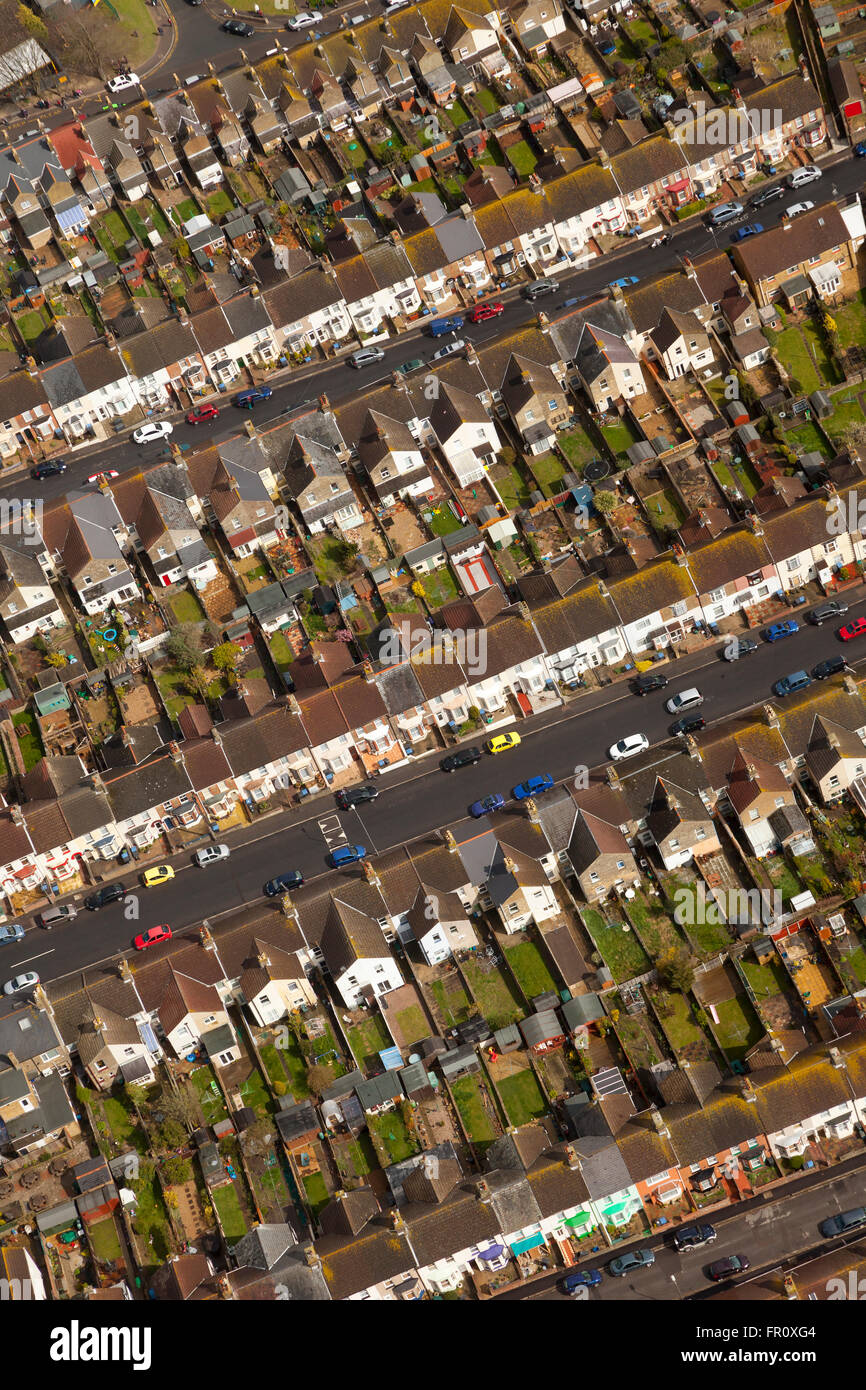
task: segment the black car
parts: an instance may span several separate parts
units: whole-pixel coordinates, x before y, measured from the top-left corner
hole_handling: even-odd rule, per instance
[[[697,716],[686,716],[676,721],[671,727],[671,734],[675,736],[691,734],[700,731],[706,727],[706,721],[703,717]]]
[[[31,470],[31,477],[36,480],[41,480],[53,476],[63,475],[67,470],[67,464],[61,460],[44,461],[36,466]]]
[[[378,788],[369,783],[365,783],[360,786],[337,791],[334,798],[339,806],[344,809],[348,809],[358,804],[375,801],[379,794]]]
[[[735,637],[728,640],[722,650],[723,659],[727,661],[735,661],[758,650],[759,644],[756,639],[747,636]]]
[[[303,876],[298,870],[289,871],[270,880],[263,887],[263,891],[266,896],[273,897],[281,895],[293,889],[302,886],[304,881]]]
[[[699,1248],[713,1242],[717,1239],[717,1234],[714,1228],[708,1224],[696,1224],[683,1227],[674,1234],[673,1241],[674,1247],[678,1252]]]
[[[735,1255],[718,1260],[710,1265],[707,1271],[708,1277],[714,1281],[720,1281],[729,1278],[750,1268],[750,1262],[745,1256]]]
[[[749,206],[756,208],[762,207],[766,204],[781,198],[785,196],[786,190],[783,185],[774,185],[763,189],[750,199]]]
[[[814,625],[819,626],[826,622],[846,614],[848,610],[848,605],[842,601],[832,600],[816,607],[808,616],[808,621]]]
[[[84,899],[84,905],[88,910],[95,911],[105,906],[125,898],[127,891],[123,885],[119,883],[104,884],[92,894]]]
[[[463,767],[475,764],[481,761],[482,755],[481,750],[476,747],[470,747],[443,758],[440,763],[440,768],[448,773]]]
[[[253,36],[255,32],[253,26],[236,19],[230,19],[222,24],[221,28],[226,32],[236,36],[247,37]]]
[[[633,690],[636,695],[643,696],[652,692],[664,689],[668,684],[668,678],[661,674],[648,672],[638,676],[633,683]]]
[[[841,673],[849,669],[848,665],[844,658],[840,656],[835,656],[819,662],[813,669],[811,673],[813,678],[817,680],[823,680],[835,674]]]

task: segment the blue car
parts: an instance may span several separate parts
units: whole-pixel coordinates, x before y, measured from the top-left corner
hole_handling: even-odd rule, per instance
[[[300,871],[292,870],[269,880],[263,887],[263,893],[270,897],[278,896],[303,885],[304,880]]]
[[[473,817],[477,818],[505,807],[505,798],[499,794],[492,794],[484,798],[474,802],[469,808],[469,814]]]
[[[775,695],[779,697],[785,697],[805,689],[812,683],[811,678],[805,670],[799,670],[776,681],[772,687]]]
[[[592,1269],[571,1271],[559,1282],[558,1286],[561,1292],[568,1294],[573,1294],[582,1288],[589,1288],[596,1287],[602,1283],[603,1276],[600,1270]]]
[[[763,224],[755,223],[753,224],[748,224],[736,230],[733,235],[732,240],[735,242],[740,242],[750,237],[763,232]]]
[[[765,630],[763,634],[766,641],[772,643],[787,637],[793,635],[799,631],[799,624],[794,620],[788,620],[783,622],[772,625]]]
[[[331,863],[335,868],[357,862],[366,858],[367,851],[364,846],[347,844],[337,848],[330,853]]]
[[[0,925],[0,945],[13,944],[23,940],[25,935],[24,928],[18,923]]]
[[[862,141],[856,144],[853,148],[853,152],[856,157],[862,157],[866,156],[866,142]]]
[[[639,283],[638,277],[632,276],[624,276],[609,283],[608,289],[612,289],[616,287],[625,288]]]
[[[512,789],[512,795],[517,800],[527,799],[554,787],[554,779],[549,773],[535,776],[519,784]]]

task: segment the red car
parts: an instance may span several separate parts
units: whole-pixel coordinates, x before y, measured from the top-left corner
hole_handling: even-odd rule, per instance
[[[107,469],[100,472],[95,473],[89,476],[86,480],[88,484],[97,484],[105,480],[111,480],[119,477],[119,471],[112,469]]]
[[[219,410],[212,404],[205,404],[191,410],[186,417],[186,422],[192,425],[209,420],[217,419],[219,416]]]
[[[496,317],[504,312],[504,308],[503,304],[499,302],[480,304],[474,307],[470,312],[468,316],[470,322],[475,323],[480,323]]]
[[[154,944],[172,939],[172,929],[166,924],[153,926],[135,938],[134,945],[137,950],[145,950]]]
[[[841,639],[846,642],[860,636],[866,635],[866,617],[861,617],[855,619],[848,624],[841,627],[838,634]]]

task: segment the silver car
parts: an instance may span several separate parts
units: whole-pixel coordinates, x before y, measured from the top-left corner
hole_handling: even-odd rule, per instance
[[[353,367],[359,368],[379,362],[383,360],[385,356],[384,350],[377,347],[365,347],[351,354],[348,360]]]
[[[220,861],[229,857],[230,853],[229,847],[225,845],[211,845],[198,850],[195,855],[195,862],[200,867],[204,867]]]

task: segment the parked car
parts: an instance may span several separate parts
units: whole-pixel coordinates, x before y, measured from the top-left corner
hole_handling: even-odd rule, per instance
[[[232,403],[237,407],[253,410],[254,406],[272,397],[273,392],[270,387],[262,385],[257,387],[247,389],[236,394]]]
[[[209,404],[204,404],[194,408],[186,414],[186,422],[192,425],[219,418],[219,411],[216,406]]]
[[[820,1234],[826,1238],[830,1238],[840,1235],[844,1235],[866,1226],[866,1210],[862,1207],[857,1207],[840,1213],[822,1221],[819,1226]]]
[[[534,776],[514,786],[512,790],[513,797],[518,801],[528,799],[553,788],[555,784],[553,776],[549,774],[543,774]]]
[[[254,27],[245,22],[240,21],[236,19],[231,19],[220,25],[223,31],[235,36],[244,37],[252,37],[255,33]]]
[[[366,858],[367,851],[364,846],[347,844],[331,851],[330,856],[331,862],[334,867],[338,867],[360,861]]]
[[[601,1270],[593,1269],[571,1271],[559,1281],[557,1286],[561,1292],[572,1296],[582,1288],[596,1287],[603,1282]]]
[[[806,165],[789,173],[786,177],[785,182],[789,188],[797,188],[819,179],[823,176],[823,172],[817,165]]]
[[[752,223],[743,226],[734,231],[732,238],[732,242],[740,242],[755,235],[762,233],[764,229],[762,224],[758,223]]]
[[[168,924],[154,925],[134,938],[135,949],[140,951],[145,950],[153,945],[172,939],[172,930]]]
[[[468,315],[469,321],[474,324],[484,322],[499,316],[504,312],[504,305],[500,302],[478,304],[471,309]]]
[[[321,12],[314,10],[299,11],[293,16],[287,19],[286,26],[289,30],[299,30],[322,22],[323,17]]]
[[[860,141],[853,146],[853,154],[858,158],[866,156],[866,142]]]
[[[732,1255],[716,1261],[709,1266],[707,1272],[709,1278],[717,1282],[746,1271],[750,1268],[750,1261],[743,1255]]]
[[[706,727],[706,720],[700,716],[686,716],[674,722],[671,728],[671,734],[675,736],[682,736],[692,734],[698,732]]]
[[[774,624],[765,629],[763,633],[764,638],[768,643],[773,643],[793,635],[799,631],[799,624],[793,619]]]
[[[849,667],[843,656],[834,656],[818,663],[812,670],[812,677],[816,680],[823,680],[833,675],[847,671]]]
[[[230,849],[227,845],[221,844],[207,846],[198,850],[194,855],[195,863],[200,867],[204,867],[220,861],[229,857],[230,853]]]
[[[84,907],[90,911],[96,911],[112,903],[120,901],[126,897],[127,891],[124,885],[116,882],[103,885],[84,899]]]
[[[466,346],[465,340],[461,338],[455,338],[432,354],[430,361],[435,362],[443,360],[464,350]]]
[[[159,440],[170,436],[173,432],[173,425],[167,421],[149,421],[134,431],[132,435],[133,443],[142,444]]]
[[[682,1227],[674,1233],[673,1242],[675,1249],[680,1252],[702,1247],[717,1240],[717,1232],[711,1224],[694,1224]]]
[[[348,809],[356,805],[374,801],[380,795],[378,790],[372,783],[366,783],[359,786],[338,790],[335,795],[336,802],[342,809]]]
[[[774,683],[772,688],[775,695],[782,698],[805,689],[812,683],[811,678],[805,670],[799,670],[779,679]]]
[[[62,460],[57,459],[43,462],[35,466],[31,471],[31,478],[38,480],[43,480],[49,477],[61,475],[67,471],[67,464]]]
[[[711,227],[720,226],[735,220],[744,214],[745,210],[744,205],[736,200],[720,205],[710,211],[707,216],[707,222]]]
[[[791,220],[807,212],[812,210],[815,206],[814,202],[806,200],[791,205],[780,214],[781,220]]]
[[[491,754],[497,754],[503,751],[509,750],[519,745],[521,741],[520,735],[513,730],[503,734],[497,735],[486,741],[485,746],[487,752]]]
[[[17,942],[24,939],[25,933],[23,926],[17,923],[11,923],[0,925],[0,946]]]
[[[853,620],[848,624],[843,626],[838,630],[838,634],[841,640],[846,642],[863,635],[866,634],[866,617],[860,617]]]
[[[556,292],[557,288],[557,282],[549,278],[543,278],[521,288],[521,295],[531,302],[538,298],[547,296]]]
[[[469,808],[469,813],[472,817],[477,818],[503,808],[505,805],[505,798],[500,794],[491,794],[484,798],[476,801],[471,804]]]
[[[113,94],[117,94],[140,86],[140,79],[138,75],[130,72],[111,79],[106,83],[107,90]]]
[[[464,321],[462,317],[457,315],[443,317],[431,319],[428,325],[430,335],[435,338],[453,333],[463,329]]]
[[[450,772],[466,766],[475,764],[481,761],[482,753],[480,749],[474,746],[461,749],[454,753],[447,756],[440,761],[440,766],[443,771]]]
[[[175,869],[169,865],[163,864],[154,866],[144,871],[142,875],[142,880],[143,886],[148,887],[156,886],[171,880],[175,877]]]
[[[637,676],[632,685],[633,692],[639,696],[644,696],[649,693],[663,689],[668,685],[668,679],[664,674],[653,672],[646,672]]]
[[[623,289],[639,283],[638,277],[634,276],[623,276],[609,283],[608,288],[610,289],[619,288]]]
[[[118,478],[119,474],[118,470],[108,469],[89,475],[85,481],[89,484],[98,484],[104,481],[108,481]]]
[[[651,1267],[655,1262],[655,1255],[653,1251],[645,1248],[625,1253],[613,1259],[608,1266],[609,1273],[615,1277],[622,1277],[645,1268]]]
[[[7,996],[35,988],[39,983],[39,977],[37,973],[32,971],[20,973],[4,984],[3,991]]]
[[[378,347],[364,347],[351,354],[348,360],[349,364],[357,369],[374,364],[383,360],[385,356],[384,350]]]
[[[413,358],[395,368],[395,370],[401,374],[406,375],[423,367],[425,364],[423,358]]]
[[[304,881],[303,876],[299,870],[292,870],[273,878],[264,884],[263,889],[264,896],[272,897],[279,896],[295,888],[302,886]]]
[[[649,740],[645,735],[637,733],[625,737],[610,747],[607,753],[612,760],[616,761],[633,756],[649,748]]]
[[[759,208],[773,201],[783,198],[786,193],[784,186],[780,185],[770,185],[760,191],[749,200],[749,206],[753,208]]]
[[[695,688],[689,688],[671,697],[665,703],[665,707],[670,714],[681,714],[685,711],[703,704],[704,698],[699,689]]]
[[[747,636],[730,638],[726,643],[722,652],[723,658],[727,661],[735,661],[758,650],[759,644],[755,639]]]
[[[836,617],[843,616],[848,612],[848,604],[837,600],[831,600],[818,606],[807,616],[807,620],[811,623],[818,626]]]
[[[75,906],[67,904],[48,907],[37,915],[36,920],[41,928],[51,931],[55,926],[65,924],[74,920],[78,914],[78,910]]]

